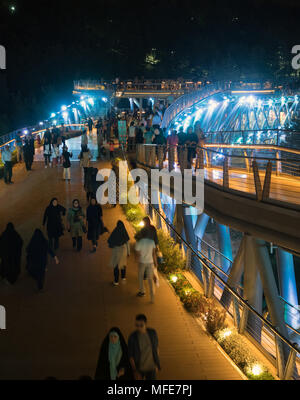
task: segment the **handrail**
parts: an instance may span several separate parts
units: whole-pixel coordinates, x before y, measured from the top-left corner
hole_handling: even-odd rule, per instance
[[[3,146],[4,147],[9,144],[15,141],[17,134],[23,130],[25,129],[23,128],[24,129],[19,129],[12,132],[6,135],[0,136],[0,143],[4,140],[8,140],[4,143],[0,144],[0,150]],[[38,130],[32,130],[32,126],[31,128],[26,128],[30,134],[35,135],[45,132],[47,128],[42,129]],[[65,124],[62,126],[67,127],[73,127],[78,126],[82,128],[82,127],[86,125],[83,124]],[[61,123],[60,125],[56,125],[57,129],[58,128],[62,127]],[[27,135],[26,134],[24,134],[20,136],[23,138]],[[6,138],[10,137],[9,138],[9,139]]]
[[[177,232],[173,226],[169,224],[168,220],[154,207],[152,207],[148,197],[148,194],[144,193],[144,194],[148,199],[148,203],[152,208],[153,211],[168,225],[169,229],[173,231],[180,239],[183,244],[190,250],[203,266],[208,269],[213,276],[220,280],[222,284],[241,304],[255,315],[261,321],[267,326],[274,335],[278,337],[292,349],[300,356],[300,352],[299,349],[279,332],[277,330],[271,323],[264,318],[245,300],[229,286],[225,280],[224,280],[200,257],[196,250],[191,247],[189,243]],[[122,150],[124,159],[128,164],[127,160],[123,146],[122,145]]]

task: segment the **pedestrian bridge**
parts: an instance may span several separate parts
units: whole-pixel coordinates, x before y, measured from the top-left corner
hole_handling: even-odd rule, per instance
[[[299,329],[300,325],[299,303],[298,299],[299,271],[295,272],[294,255],[300,255],[299,227],[300,219],[300,165],[298,133],[289,128],[299,112],[298,94],[286,95],[273,89],[263,90],[233,90],[230,86],[214,85],[183,96],[175,101],[165,113],[162,125],[169,134],[173,129],[186,131],[190,125],[196,133],[204,130],[206,139],[195,146],[186,145],[172,146],[138,145],[135,162],[149,172],[153,168],[181,172],[192,167],[193,173],[198,169],[204,170],[204,214],[190,216],[191,204],[177,204],[174,195],[175,189],[171,187],[171,202],[161,186],[154,214],[159,213],[160,226],[164,226],[166,222],[171,235],[180,236],[179,242],[189,244],[192,254],[188,265],[203,284],[204,290],[209,295],[209,286],[213,285],[211,295],[217,298],[232,316],[239,330],[249,336],[261,350],[277,363],[279,376],[284,376],[283,370],[287,368],[287,352],[278,348],[277,334],[281,334],[291,343],[300,343]],[[208,223],[212,217],[216,226],[217,245],[211,245],[205,240]],[[231,235],[232,228],[242,234],[238,247],[234,250]],[[242,312],[249,306],[253,307],[247,317]],[[247,304],[242,307],[238,292]],[[276,327],[274,332],[267,324],[266,320]],[[269,328],[275,335],[271,339]],[[271,260],[270,253],[276,255]]]

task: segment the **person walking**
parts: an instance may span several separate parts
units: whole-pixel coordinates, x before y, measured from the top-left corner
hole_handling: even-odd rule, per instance
[[[43,145],[44,152],[45,168],[48,168],[46,167],[51,166],[51,153],[52,155],[51,145],[50,141],[46,138],[44,140],[44,147]]]
[[[11,184],[13,183],[11,179],[12,179],[12,153],[10,149],[9,145],[6,145],[2,151],[1,156],[2,161],[4,164],[4,180],[6,184]]]
[[[88,124],[89,132],[92,133],[93,126],[94,124],[93,125],[93,121],[90,117],[88,120]]]
[[[119,219],[115,228],[108,239],[108,245],[112,250],[110,264],[113,269],[114,273],[114,278],[113,285],[118,287],[119,283],[119,273],[120,273],[119,269],[121,269],[121,278],[123,282],[126,281],[126,274],[127,258],[130,254],[130,250],[129,241],[130,239],[125,227],[124,223]]]
[[[40,229],[36,229],[26,250],[27,254],[27,270],[30,275],[37,281],[37,287],[40,293],[42,292],[44,287],[45,275],[48,258],[49,253],[54,259],[57,265],[59,261],[57,257],[50,247],[45,237]]]
[[[63,162],[63,167],[64,169],[63,174],[63,178],[64,180],[68,180],[70,183],[71,178],[70,171],[71,163],[70,158],[72,158],[72,152],[69,152],[67,146],[65,146],[63,150],[62,156]]]
[[[54,251],[59,248],[59,239],[63,234],[64,228],[63,230],[62,216],[66,216],[66,209],[62,206],[58,204],[57,198],[53,198],[50,202],[49,206],[45,209],[43,220],[43,226],[47,225],[47,232],[49,243],[50,248]]]
[[[74,199],[72,203],[72,207],[69,209],[67,218],[68,222],[68,230],[70,233],[72,238],[73,248],[73,249],[77,249],[78,252],[80,252],[82,248],[82,237],[85,232],[86,234],[86,229],[84,224],[84,220],[85,216],[81,206],[78,199]]]
[[[26,168],[27,171],[31,171],[32,164],[33,162],[32,149],[28,138],[26,138],[24,142],[23,150],[24,160]]]
[[[87,145],[84,145],[83,144],[82,149],[78,157],[80,161],[80,166],[83,168],[84,172],[84,182],[86,181],[86,177],[87,169],[88,169],[90,165],[90,161],[92,157],[92,155]]]
[[[81,136],[81,148],[83,148],[83,147],[88,145],[88,139],[87,132],[88,131],[84,130]]]
[[[97,364],[95,376],[95,380],[131,380],[132,378],[131,366],[130,365],[128,353],[128,348],[124,338],[119,328],[113,327],[106,336],[101,345],[100,351]]]
[[[136,129],[134,121],[131,121],[130,125],[128,129],[128,151],[130,152],[134,150],[135,141]]]
[[[87,208],[86,217],[88,230],[87,228],[87,239],[91,242],[93,247],[91,251],[92,253],[96,251],[98,244],[99,236],[108,231],[104,226],[102,219],[103,214],[101,205],[97,203],[96,199],[94,197],[90,199],[90,204]]]
[[[153,284],[154,274],[154,268],[157,268],[156,247],[155,241],[152,239],[146,238],[142,238],[136,242],[135,248],[137,257],[139,264],[138,271],[139,291],[137,296],[141,297],[145,296],[144,281],[144,275],[147,278],[150,292],[150,299],[151,303],[154,303],[154,288]]]
[[[21,259],[22,253],[23,241],[21,237],[17,232],[14,227],[14,226],[11,222],[7,224],[5,231],[0,235],[0,256],[1,260],[0,267],[0,277],[5,280],[12,284],[16,282],[21,270]]]
[[[92,197],[96,198],[96,193],[99,186],[100,186],[100,182],[98,181],[97,180],[98,169],[93,167],[88,167],[84,178],[84,188],[86,192],[87,203],[88,202],[89,202]]]
[[[128,343],[128,349],[129,359],[135,379],[138,380],[155,380],[157,376],[157,371],[161,369],[158,344],[158,336],[155,330],[147,327],[147,318],[143,313],[136,316],[135,324],[136,330],[129,336]]]

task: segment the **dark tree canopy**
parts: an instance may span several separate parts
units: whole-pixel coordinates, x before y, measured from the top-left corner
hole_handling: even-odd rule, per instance
[[[0,72],[1,107],[0,112],[0,133],[48,117],[49,112],[67,100],[72,90],[73,80],[89,78],[95,79],[132,78],[136,76],[170,78],[178,77],[216,80],[229,79],[244,79],[251,80],[266,79],[281,80],[290,79],[296,73],[291,67],[291,49],[299,37],[300,4],[298,0],[246,0],[242,1],[158,0],[139,1],[103,0],[93,1],[45,0],[41,1],[21,0],[12,1],[0,0],[0,14],[1,44],[7,49],[7,70]]]

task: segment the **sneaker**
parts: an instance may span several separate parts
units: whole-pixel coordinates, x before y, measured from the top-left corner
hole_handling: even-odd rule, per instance
[[[114,286],[118,286],[120,284],[117,282],[112,282]]]
[[[137,296],[140,297],[144,297],[145,295],[145,293],[143,292],[138,292]]]
[[[47,165],[45,165],[45,168],[47,168]]]

